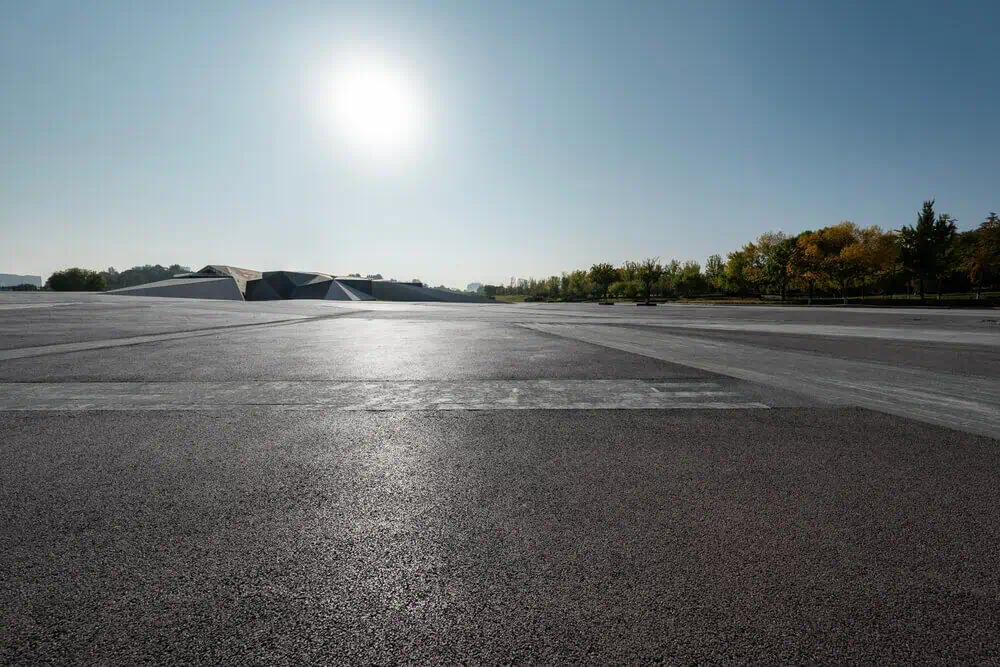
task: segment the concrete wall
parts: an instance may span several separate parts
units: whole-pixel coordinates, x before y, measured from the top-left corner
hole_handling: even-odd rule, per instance
[[[363,301],[374,300],[374,297],[369,293],[363,292],[339,280],[335,281],[335,283],[345,294],[350,299],[356,301]]]
[[[251,301],[295,299],[343,300],[352,300],[352,296],[340,285],[328,275],[287,271],[263,272],[261,279],[248,281],[245,293],[246,300]]]
[[[361,294],[365,294],[369,296],[373,296],[372,287],[373,281],[368,279],[354,278],[342,278],[338,277],[337,281],[342,284]]]

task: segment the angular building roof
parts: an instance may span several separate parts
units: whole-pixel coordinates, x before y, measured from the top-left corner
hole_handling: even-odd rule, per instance
[[[128,296],[157,296],[162,297],[231,300],[243,301],[244,297],[234,278],[229,276],[219,277],[185,277],[173,278],[141,285],[112,290],[107,293]]]
[[[226,265],[207,265],[197,273],[202,274],[232,277],[236,282],[242,294],[246,292],[246,283],[250,280],[258,279],[262,276],[259,271]]]
[[[417,282],[401,282],[351,277],[334,277],[325,273],[290,271],[275,271],[263,272],[227,265],[207,265],[197,272],[177,275],[172,279],[111,291],[115,293],[142,296],[159,296],[242,300],[253,301],[304,299],[353,301],[364,300],[462,302],[489,302],[481,297],[427,287]]]

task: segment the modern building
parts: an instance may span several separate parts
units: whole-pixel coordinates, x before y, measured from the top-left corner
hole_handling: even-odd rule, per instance
[[[179,274],[169,279],[111,291],[108,293],[135,296],[160,296],[165,297],[260,301],[307,299],[351,301],[372,300],[420,302],[464,302],[481,303],[489,301],[478,296],[427,287],[419,282],[400,282],[378,278],[340,277],[323,273],[284,271],[263,272],[226,265],[209,265],[196,272]]]

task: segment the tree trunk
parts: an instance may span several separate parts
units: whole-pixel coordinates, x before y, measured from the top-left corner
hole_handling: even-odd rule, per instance
[[[921,275],[918,280],[918,284],[920,299],[922,303],[925,299],[924,279],[922,275]]]

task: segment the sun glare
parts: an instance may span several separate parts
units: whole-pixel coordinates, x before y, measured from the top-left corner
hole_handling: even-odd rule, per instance
[[[335,131],[342,140],[368,156],[384,159],[410,156],[420,148],[426,138],[428,119],[426,98],[417,78],[402,66],[372,54],[365,54],[341,59],[329,84],[329,106]]]

